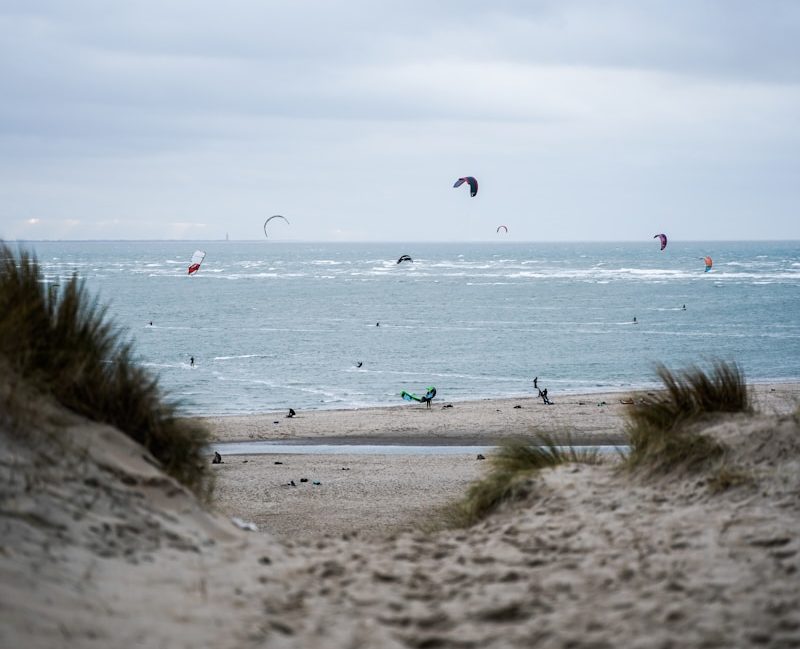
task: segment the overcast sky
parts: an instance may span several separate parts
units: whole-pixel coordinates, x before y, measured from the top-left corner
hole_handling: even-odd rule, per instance
[[[330,241],[496,240],[496,225],[508,225],[507,241],[638,240],[666,231],[672,239],[800,239],[800,2],[719,0],[387,1],[228,0],[220,1],[1,0],[0,15],[0,238],[14,239],[180,239],[262,239],[264,219],[282,213],[292,225],[273,220],[275,239]],[[452,183],[465,174],[479,178],[477,198]]]

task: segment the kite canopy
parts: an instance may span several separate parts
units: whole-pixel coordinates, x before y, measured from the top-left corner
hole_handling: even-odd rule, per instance
[[[661,234],[657,234],[652,238],[659,238],[661,247],[659,249],[663,251],[667,245],[667,236],[663,233],[659,233]]]
[[[193,253],[190,264],[188,268],[188,274],[192,275],[198,271],[206,255],[205,251],[197,250]]]
[[[470,175],[466,177],[462,177],[457,180],[453,186],[455,188],[459,187],[466,182],[469,184],[470,190],[470,196],[475,197],[478,192],[478,183],[476,179]]]
[[[418,396],[417,394],[406,392],[408,391],[402,390],[400,394],[403,399],[407,401],[426,402],[430,402],[436,395],[437,391],[434,386],[428,386],[425,396]]]
[[[277,218],[282,219],[287,223],[287,226],[289,223],[288,221],[284,216],[280,215],[273,215],[266,220],[264,224],[264,230],[265,236],[269,237],[268,236],[267,231],[267,224],[272,220]]]
[[[398,259],[396,263],[399,264],[406,261],[413,262],[413,259],[408,255],[404,254],[399,258]]]
[[[702,258],[705,264],[705,272],[709,272],[712,268],[713,264],[713,262],[710,256],[704,256],[706,257]]]
[[[499,233],[502,228],[507,234],[508,232],[508,230],[507,226],[503,225],[499,225],[501,226],[498,226],[496,232]]]

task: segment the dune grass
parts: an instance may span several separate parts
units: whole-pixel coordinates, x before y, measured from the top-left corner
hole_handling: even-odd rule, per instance
[[[532,443],[528,441],[509,441],[500,446],[499,450],[488,458],[489,470],[486,476],[470,486],[464,498],[446,508],[443,514],[444,524],[448,527],[458,528],[471,526],[497,509],[504,503],[524,498],[530,491],[532,483],[531,478],[540,470],[570,463],[596,464],[601,462],[601,456],[594,450],[579,450],[568,443],[562,446],[555,442],[555,438],[547,434],[543,434]]]
[[[662,365],[657,366],[657,373],[664,385],[664,390],[645,397],[627,408],[626,430],[629,438],[630,450],[626,464],[630,468],[645,467],[649,470],[664,473],[683,467],[691,470],[703,468],[722,456],[724,449],[718,442],[698,432],[696,424],[709,420],[722,413],[751,412],[751,402],[743,373],[737,365],[716,360],[708,373],[695,366],[676,374]]]
[[[64,406],[95,421],[113,425],[147,448],[167,472],[202,497],[208,498],[213,485],[203,454],[209,434],[200,427],[177,417],[177,405],[163,394],[155,378],[134,363],[131,345],[123,340],[123,333],[107,318],[107,310],[88,294],[82,280],[76,275],[54,290],[46,284],[37,261],[23,250],[16,255],[7,245],[0,243],[0,354],[13,372],[44,393],[51,394]]]

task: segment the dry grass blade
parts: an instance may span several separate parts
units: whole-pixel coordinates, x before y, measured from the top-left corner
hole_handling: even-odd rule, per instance
[[[0,244],[0,354],[14,372],[43,391],[51,394],[66,407],[94,420],[115,426],[146,447],[170,474],[202,496],[208,496],[212,486],[209,472],[203,457],[208,438],[207,431],[176,417],[177,406],[163,395],[154,377],[134,363],[130,345],[122,341],[122,333],[106,318],[106,310],[88,295],[83,283],[76,274],[57,292],[48,289],[36,260],[25,251],[15,255],[5,244]]]
[[[631,448],[627,464],[631,468],[645,466],[653,470],[664,472],[680,467],[696,469],[719,457],[723,450],[719,443],[692,430],[692,424],[709,419],[721,413],[749,412],[751,408],[750,399],[743,374],[737,365],[716,361],[708,374],[695,366],[677,375],[661,364],[656,368],[665,388],[662,392],[644,398],[627,409],[627,430]]]
[[[489,459],[489,472],[484,478],[472,484],[463,499],[450,507],[444,514],[446,524],[451,527],[466,527],[479,521],[504,503],[522,498],[529,493],[531,486],[531,477],[538,471],[568,463],[598,464],[601,460],[599,454],[593,450],[585,451],[577,449],[570,444],[564,445],[557,444],[552,436],[543,433],[534,444],[527,441],[513,441],[504,443]]]

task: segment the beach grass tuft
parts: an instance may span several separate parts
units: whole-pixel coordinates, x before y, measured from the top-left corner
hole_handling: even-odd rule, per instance
[[[583,450],[568,443],[560,445],[549,434],[542,434],[535,442],[517,440],[504,442],[496,453],[489,456],[489,470],[487,475],[469,487],[464,498],[445,509],[443,516],[446,526],[458,528],[471,526],[484,518],[504,503],[521,499],[530,493],[532,486],[532,478],[538,471],[568,463],[599,464],[602,460],[598,452],[594,450]]]
[[[644,397],[628,407],[626,428],[629,439],[630,451],[626,464],[630,468],[646,467],[657,472],[668,472],[680,467],[692,470],[704,467],[723,455],[723,447],[715,440],[697,431],[697,423],[710,420],[722,413],[751,412],[751,403],[743,373],[736,364],[715,361],[709,373],[695,366],[679,373],[674,373],[662,365],[657,366],[657,373],[664,385],[664,390]]]
[[[50,394],[65,407],[95,421],[115,426],[148,449],[166,472],[204,498],[210,495],[213,483],[203,455],[209,438],[206,430],[196,424],[177,417],[177,404],[164,395],[155,378],[134,362],[131,345],[123,340],[123,333],[107,318],[107,310],[88,294],[83,281],[76,274],[56,287],[46,282],[36,259],[23,250],[16,254],[6,245],[0,242],[0,355],[14,373],[46,394]]]

